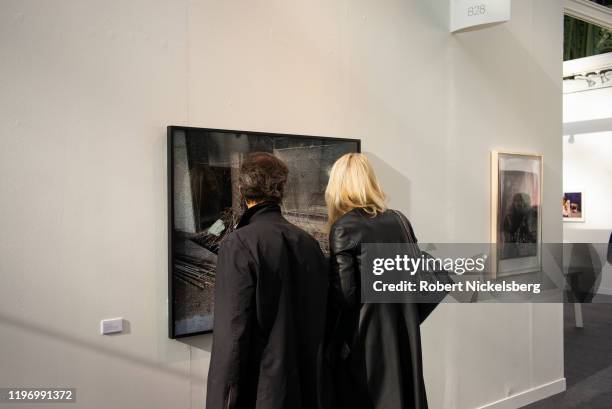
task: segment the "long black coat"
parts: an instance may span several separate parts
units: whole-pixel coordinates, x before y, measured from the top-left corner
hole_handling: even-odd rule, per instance
[[[322,352],[328,285],[328,267],[318,243],[304,231],[289,223],[282,215],[278,204],[265,203],[250,208],[241,219],[237,229],[224,240],[219,253],[216,278],[213,347],[208,379],[207,409],[239,409],[246,408],[269,409],[311,409],[319,407],[320,394],[318,382]]]
[[[333,225],[330,234],[331,266],[331,289],[330,302],[337,312],[329,321],[335,321],[335,328],[331,337],[329,358],[333,367],[333,376],[336,404],[336,408],[355,409],[427,409],[427,401],[422,369],[420,325],[436,306],[432,304],[361,304],[360,297],[361,243],[398,243],[417,242],[410,223],[404,216],[389,210],[372,218],[360,210],[353,210],[342,217]],[[403,227],[398,216],[403,218],[408,230]]]

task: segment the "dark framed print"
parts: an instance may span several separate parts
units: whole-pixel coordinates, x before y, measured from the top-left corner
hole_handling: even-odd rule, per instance
[[[533,154],[493,151],[491,157],[491,241],[494,245],[493,258],[491,265],[492,272],[494,277],[539,271],[541,270],[542,214],[543,160],[543,155]]]
[[[173,126],[168,129],[169,257],[169,337],[174,338],[210,332],[213,328],[215,275],[217,255],[221,242],[232,231],[243,211],[243,205],[238,186],[238,171],[244,156],[251,152],[269,152],[284,160],[290,169],[282,207],[284,217],[314,236],[320,243],[323,249],[327,249],[327,213],[324,196],[331,166],[338,158],[347,153],[360,151],[360,140],[336,138]]]

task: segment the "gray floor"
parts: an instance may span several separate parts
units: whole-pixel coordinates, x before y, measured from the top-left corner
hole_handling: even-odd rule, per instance
[[[564,308],[565,326],[565,372],[567,383],[567,391],[536,403],[524,407],[524,409],[612,409],[612,304],[583,304],[584,329],[575,328],[573,309],[572,304],[566,304]]]

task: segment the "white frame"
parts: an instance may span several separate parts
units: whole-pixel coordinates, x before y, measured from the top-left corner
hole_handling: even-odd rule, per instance
[[[563,194],[570,193],[580,193],[581,195],[581,217],[577,218],[567,217],[562,216],[563,223],[564,222],[571,222],[569,223],[576,222],[585,222],[585,217],[584,194],[584,190],[580,189],[567,189],[569,190],[564,190]]]

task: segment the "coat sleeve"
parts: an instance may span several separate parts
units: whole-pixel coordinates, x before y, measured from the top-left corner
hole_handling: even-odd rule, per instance
[[[326,358],[331,366],[335,366],[337,360],[344,354],[343,350],[346,346],[353,330],[349,312],[360,307],[360,301],[357,274],[355,260],[355,245],[345,230],[341,227],[335,227],[331,230],[329,239],[330,245],[330,260],[328,306],[326,336]]]
[[[432,257],[425,253],[421,252],[417,246],[418,240],[414,231],[412,225],[406,216],[402,212],[397,212],[402,219],[406,231],[408,243],[417,245],[415,249],[418,253],[419,256],[424,254],[427,256]],[[417,309],[419,317],[419,324],[423,323],[435,309],[439,303],[417,303]]]
[[[251,338],[251,332],[255,318],[255,308],[254,297],[256,274],[256,266],[248,250],[241,242],[237,236],[230,236],[222,245],[219,252],[217,264],[215,295],[215,309],[213,343],[211,362],[209,370],[206,409],[219,409],[234,408],[240,393],[241,380],[245,375]]]
[[[338,302],[342,303],[344,307],[354,307],[360,303],[358,287],[358,281],[357,272],[355,269],[355,245],[348,234],[343,227],[334,227],[330,233],[330,287],[335,296],[340,298]]]

